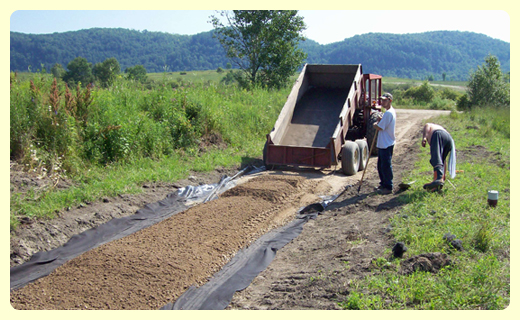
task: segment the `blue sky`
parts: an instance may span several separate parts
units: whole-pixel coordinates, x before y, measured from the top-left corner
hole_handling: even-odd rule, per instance
[[[412,11],[397,10],[393,11],[317,10],[302,10],[298,13],[303,16],[307,27],[305,36],[321,44],[326,44],[343,40],[352,36],[372,32],[397,33],[401,34],[443,30],[469,31],[484,34],[510,43],[510,18],[507,12],[499,10],[482,10],[462,11],[434,10]],[[159,31],[178,34],[189,35],[211,30],[212,28],[208,17],[216,12],[212,10],[119,10],[112,11],[88,10],[61,11],[55,10],[19,10],[13,12],[10,17],[10,31],[38,34],[71,31],[96,27],[109,28],[121,28],[138,30]]]

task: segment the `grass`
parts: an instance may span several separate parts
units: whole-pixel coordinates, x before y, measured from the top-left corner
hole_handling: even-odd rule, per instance
[[[215,70],[205,70],[201,71],[189,71],[173,72],[151,73],[146,74],[150,80],[161,81],[165,78],[170,81],[172,80],[180,82],[202,83],[210,81],[214,83],[218,83],[226,74],[229,70],[224,70],[224,72],[219,73]]]
[[[60,119],[62,125],[56,127],[48,121],[41,128],[63,128],[66,148],[64,156],[59,157],[50,152],[43,138],[37,138],[44,130],[33,128],[49,114],[47,93],[50,86],[48,79],[40,79],[34,83],[39,87],[37,104],[32,101],[28,81],[18,80],[11,89],[11,138],[27,137],[18,144],[18,152],[26,156],[19,158],[35,171],[50,170],[49,163],[54,160],[54,164],[63,164],[59,172],[52,173],[71,179],[75,186],[66,190],[46,189],[30,189],[27,194],[14,193],[10,199],[10,230],[15,229],[21,216],[28,216],[36,218],[53,218],[57,212],[81,203],[119,194],[140,192],[140,185],[146,181],[169,182],[185,178],[191,171],[210,171],[218,167],[228,167],[240,164],[243,158],[260,158],[266,134],[271,130],[290,90],[271,91],[256,89],[248,92],[235,87],[209,83],[197,83],[174,89],[161,86],[153,90],[139,89],[121,79],[112,88],[95,90],[91,95],[95,98],[89,108],[89,120],[86,126],[81,126],[71,117]],[[216,147],[200,152],[199,147],[201,139],[212,134],[221,137],[227,148]],[[48,134],[49,142],[57,141],[56,135]],[[65,115],[61,106],[57,115]],[[109,132],[108,128],[117,128]]]
[[[444,186],[443,193],[428,193],[421,188],[423,184],[431,181],[432,176],[427,147],[422,149],[419,161],[414,169],[409,172],[408,179],[417,181],[412,189],[401,195],[400,199],[405,205],[399,214],[392,219],[392,231],[396,241],[403,241],[408,248],[405,259],[424,253],[440,252],[448,254],[453,263],[436,274],[418,271],[410,275],[399,275],[400,259],[388,260],[396,268],[387,268],[353,284],[354,288],[345,301],[339,303],[344,309],[425,309],[448,310],[504,309],[509,305],[510,285],[510,170],[509,135],[509,109],[494,109],[482,108],[463,114],[454,113],[434,120],[449,130],[455,140],[458,156],[457,169],[464,171]],[[487,205],[487,192],[490,188],[500,191],[498,207],[493,208]],[[464,250],[458,251],[443,238],[448,232],[462,241]],[[392,253],[388,249],[384,256],[388,256]]]

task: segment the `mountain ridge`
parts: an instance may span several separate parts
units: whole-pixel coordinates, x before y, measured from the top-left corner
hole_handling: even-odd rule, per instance
[[[202,70],[210,70],[225,66],[229,62],[218,40],[213,37],[214,30],[193,35],[184,35],[144,30],[140,31],[121,28],[93,28],[49,34],[29,34],[17,32],[10,32],[10,71],[34,71],[43,67],[48,71],[55,63],[59,63],[65,68],[70,61],[79,56],[86,58],[92,65],[113,57],[117,59],[123,69],[136,65],[142,65],[150,72]],[[369,33],[358,35],[331,44],[321,44],[309,38],[299,46],[309,55],[305,63],[330,64],[362,64],[364,73],[376,73],[384,76],[417,79],[422,79],[432,76],[438,80],[444,77],[448,80],[466,80],[470,72],[484,63],[484,58],[490,54],[498,57],[504,72],[510,71],[510,43],[477,33],[457,31],[431,31],[420,33],[399,34],[383,33]]]

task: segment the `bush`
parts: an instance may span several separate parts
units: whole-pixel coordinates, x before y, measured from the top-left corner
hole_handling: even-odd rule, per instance
[[[468,83],[468,92],[469,100],[471,105],[492,106],[510,106],[510,86],[508,81],[508,77],[503,75],[501,70],[499,61],[495,56],[490,55],[487,56],[483,65],[478,67],[476,71],[470,75],[470,79]]]
[[[430,108],[436,110],[451,110],[455,109],[455,101],[449,99],[445,99],[438,96],[437,96],[435,97],[434,97],[430,105]]]
[[[471,104],[469,98],[467,94],[462,94],[457,100],[457,104],[456,102],[457,109],[462,110],[467,110],[471,108]]]
[[[448,88],[443,88],[439,93],[440,97],[444,99],[449,99],[455,101],[457,101],[462,94],[452,89]]]
[[[411,87],[410,89],[406,90],[404,94],[404,98],[410,98],[415,101],[418,102],[428,103],[432,101],[435,95],[435,91],[429,83],[428,81],[424,81],[422,85],[418,87]]]

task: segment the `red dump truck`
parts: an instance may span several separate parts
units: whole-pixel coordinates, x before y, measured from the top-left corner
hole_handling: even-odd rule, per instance
[[[374,114],[381,111],[381,75],[363,74],[361,65],[316,65],[306,64],[300,74],[284,106],[281,111],[272,131],[268,134],[264,149],[263,159],[267,168],[279,165],[302,167],[327,168],[341,164],[342,171],[347,175],[353,175],[359,170],[363,170],[369,157],[369,148],[375,135],[373,124],[378,118]]]

